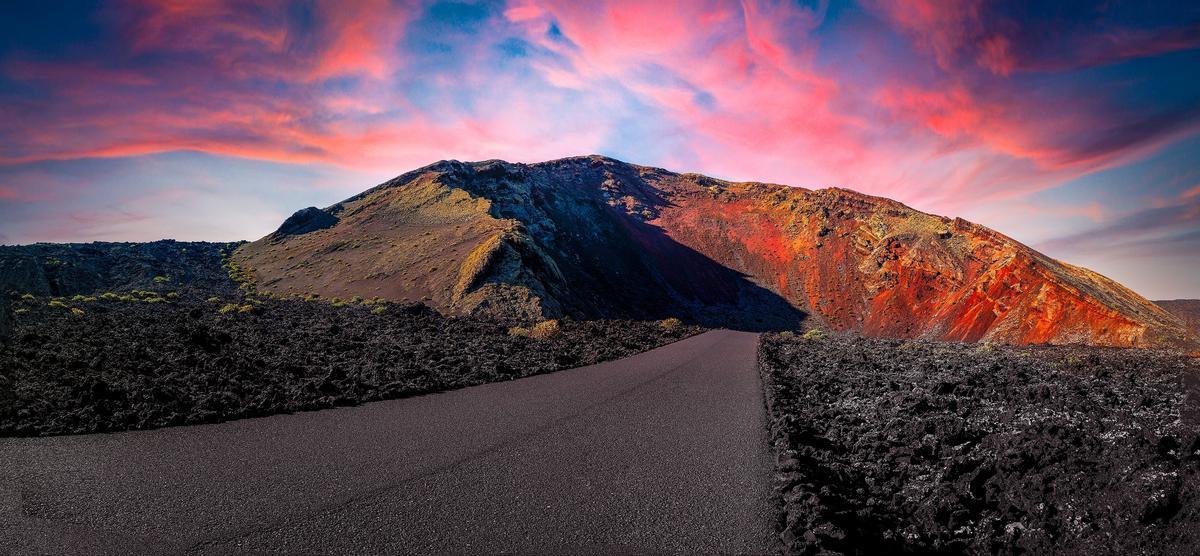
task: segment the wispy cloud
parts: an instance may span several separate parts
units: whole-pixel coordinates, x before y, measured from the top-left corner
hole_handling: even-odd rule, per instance
[[[1200,262],[1200,198],[1195,190],[1188,190],[1171,204],[1135,211],[1112,222],[1042,242],[1038,247],[1049,250],[1062,250],[1080,253],[1103,253],[1109,256],[1119,255],[1129,257],[1151,257],[1165,255],[1176,257],[1188,257]]]

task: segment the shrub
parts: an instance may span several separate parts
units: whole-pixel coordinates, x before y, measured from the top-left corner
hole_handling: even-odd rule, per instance
[[[68,308],[68,306],[63,302],[59,300],[51,300],[48,305],[51,307],[62,308]]]
[[[795,332],[788,330],[790,331],[783,331],[778,334],[779,338],[789,340],[795,337]]]
[[[13,311],[14,314],[23,314],[28,312],[30,310],[27,308],[18,308]]]
[[[71,298],[71,301],[76,302],[80,302],[85,300],[87,296],[81,295],[76,295]]]
[[[153,281],[157,283],[165,283],[170,281],[170,280],[167,276],[158,275],[153,278]]]
[[[73,315],[80,316],[86,313],[81,309],[77,308],[71,308],[70,310]]]
[[[168,301],[162,297],[151,297],[143,300],[144,302],[149,303],[165,303]]]
[[[26,301],[30,301],[35,299],[35,296],[30,293],[26,293],[21,296],[21,299]]]
[[[166,295],[167,298],[172,299],[178,298],[179,296],[177,292],[168,292]]]
[[[359,296],[354,296],[349,300],[350,303],[359,304],[357,303],[362,303],[363,299]]]
[[[115,293],[111,292],[104,292],[99,298],[106,301],[112,301],[120,299],[120,296]]]
[[[533,338],[542,339],[548,338],[556,335],[561,332],[559,321],[551,319],[535,324],[530,331],[529,336]]]
[[[221,301],[219,297],[215,296],[214,296],[207,298],[206,302],[213,303],[217,303]]]
[[[372,314],[376,314],[376,315],[384,313],[386,310],[386,306],[380,306],[373,309],[371,310]]]
[[[1069,354],[1064,361],[1064,365],[1069,368],[1079,367],[1084,364],[1085,360],[1081,355],[1075,354]]]
[[[254,312],[257,308],[253,305],[246,304],[248,305],[242,305],[238,308],[238,312],[242,314],[246,314]]]
[[[503,251],[501,248],[502,244],[503,234],[496,234],[485,240],[473,249],[464,259],[459,268],[459,277],[454,287],[454,294],[460,296],[475,286],[484,276],[487,271]]]
[[[531,332],[529,328],[518,326],[513,326],[508,329],[508,335],[512,337],[529,337]]]
[[[675,317],[671,317],[662,320],[658,322],[658,326],[662,329],[667,330],[674,330],[678,328],[683,324],[681,320]]]
[[[224,314],[231,313],[229,312],[237,311],[240,307],[236,304],[226,304],[219,309],[219,313]]]
[[[131,295],[124,295],[119,297],[119,300],[125,302],[129,302],[138,301],[136,300],[138,299]]]
[[[812,328],[805,332],[801,337],[805,340],[821,340],[826,338],[827,336],[826,332],[822,329],[818,328]]]

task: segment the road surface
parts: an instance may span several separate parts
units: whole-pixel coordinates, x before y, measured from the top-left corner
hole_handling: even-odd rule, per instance
[[[756,334],[714,331],[623,360],[529,378],[355,407],[150,431],[32,439],[0,439],[0,553],[220,553],[265,552],[310,553],[765,553],[774,551],[769,476],[771,468],[761,387],[755,367]]]

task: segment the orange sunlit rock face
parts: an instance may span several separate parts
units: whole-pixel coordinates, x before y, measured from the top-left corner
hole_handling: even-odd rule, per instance
[[[313,290],[328,295],[422,299],[445,312],[531,318],[571,315],[581,318],[687,316],[715,326],[761,323],[763,329],[794,325],[787,311],[799,311],[832,329],[888,337],[1014,343],[1080,343],[1114,346],[1181,346],[1195,344],[1196,336],[1171,315],[1119,284],[1093,272],[1055,260],[990,229],[966,221],[925,214],[893,201],[841,189],[812,190],[760,183],[737,183],[627,164],[600,157],[581,157],[531,165],[500,163],[441,163],[409,174],[326,210],[339,219],[333,227],[292,237],[270,236],[247,246],[239,255],[263,285],[283,293]],[[331,264],[326,255],[332,253],[344,264]]]
[[[797,303],[802,303],[834,330],[857,330],[877,336],[1019,343],[1083,343],[1117,346],[1146,346],[1187,336],[1166,313],[1126,288],[1091,271],[1053,260],[995,231],[965,221],[924,214],[893,201],[838,189],[815,191],[757,184],[728,184],[718,193],[701,193],[679,183],[672,204],[656,222],[674,238],[762,282]]]

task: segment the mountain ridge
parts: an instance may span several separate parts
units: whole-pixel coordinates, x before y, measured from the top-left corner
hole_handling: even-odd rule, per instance
[[[1154,303],[1176,317],[1186,326],[1196,333],[1200,335],[1200,299],[1174,299],[1170,300],[1155,300]]]
[[[731,182],[693,173],[678,173],[594,155],[533,163],[441,161],[403,174],[327,208],[288,219],[294,227],[317,217],[323,225],[290,233],[285,228],[239,249],[234,256],[262,288],[275,293],[422,300],[445,312],[527,320],[562,316],[640,318],[685,317],[710,325],[764,330],[795,327],[807,317],[835,330],[853,330],[876,336],[1015,343],[1081,343],[1127,347],[1193,345],[1198,341],[1176,318],[1123,286],[1092,271],[1055,260],[992,229],[960,219],[926,214],[894,200],[837,188],[815,190],[761,182]]]

